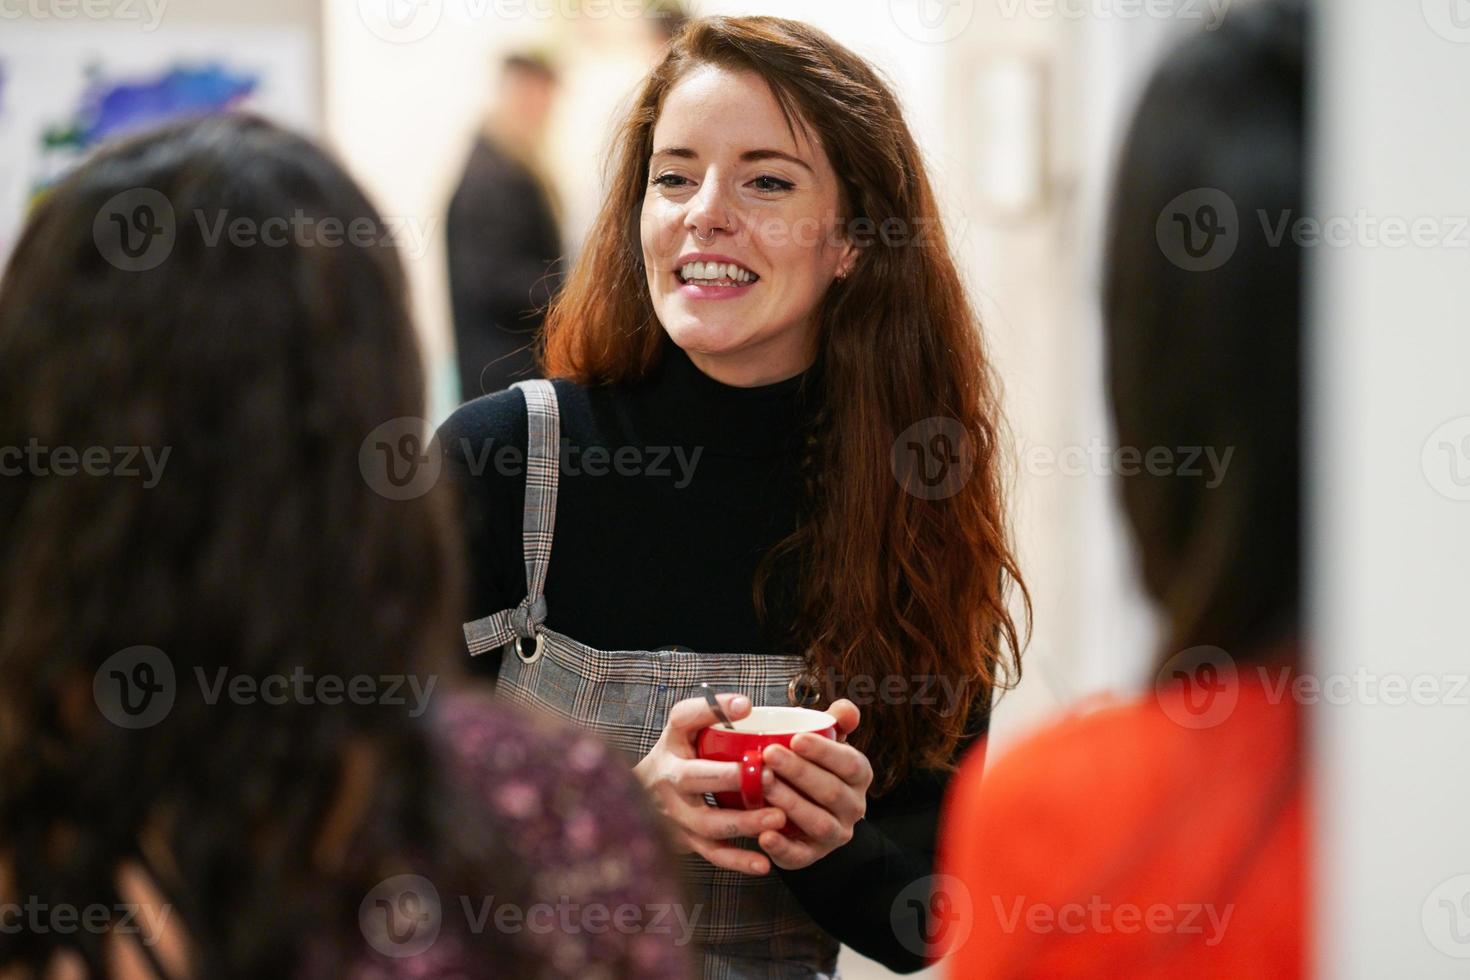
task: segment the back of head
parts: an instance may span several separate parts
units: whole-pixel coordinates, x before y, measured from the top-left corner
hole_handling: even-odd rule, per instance
[[[1120,446],[1137,450],[1145,462],[1123,476],[1121,496],[1141,554],[1145,586],[1165,614],[1167,651],[1209,644],[1243,655],[1295,632],[1299,591],[1301,251],[1280,223],[1300,218],[1303,199],[1303,9],[1292,2],[1237,5],[1218,30],[1188,39],[1165,60],[1148,84],[1126,140],[1111,214],[1104,301],[1108,385]],[[1169,449],[1177,469],[1146,464],[1149,449]]]
[[[255,118],[234,116],[193,122],[110,147],[53,189],[31,217],[0,285],[0,446],[24,449],[0,482],[0,830],[17,890],[82,906],[110,894],[116,867],[148,837],[160,842],[181,869],[176,894],[204,976],[286,970],[296,936],[327,917],[350,938],[360,884],[321,871],[314,845],[337,793],[348,742],[369,747],[377,769],[362,813],[379,837],[368,848],[399,849],[424,789],[423,740],[403,707],[233,697],[235,679],[407,675],[429,651],[453,648],[457,579],[446,519],[436,496],[396,501],[373,491],[358,463],[362,440],[385,421],[422,412],[420,371],[397,259],[378,215],[339,167],[307,141]],[[109,711],[107,661],[120,677],[148,680],[146,718]],[[10,952],[37,965],[60,943],[94,943],[98,937],[9,936]]]

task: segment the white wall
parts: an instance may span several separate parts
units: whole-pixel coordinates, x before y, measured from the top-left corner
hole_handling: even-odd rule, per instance
[[[1390,690],[1317,709],[1315,771],[1320,778],[1317,948],[1323,977],[1466,977],[1470,965],[1470,707],[1449,702],[1470,669],[1466,611],[1470,590],[1470,304],[1470,234],[1460,228],[1470,210],[1470,124],[1464,96],[1470,89],[1470,7],[1455,0],[1385,3],[1380,0],[1332,0],[1321,4],[1317,209],[1321,215],[1428,221],[1434,234],[1457,234],[1456,245],[1389,247],[1369,241],[1312,251],[1317,307],[1312,330],[1312,604],[1318,673],[1393,678],[1438,687],[1438,703],[1392,704]]]
[[[474,14],[485,7],[454,1],[407,5],[394,1],[324,0],[327,136],[388,219],[424,230],[422,241],[403,255],[408,269],[413,305],[431,378],[431,418],[436,422],[452,409],[457,376],[452,369],[448,295],[443,236],[444,212],[490,90],[492,55],[515,44],[545,36],[548,25],[529,16],[509,21]],[[404,6],[414,15],[398,27],[388,14],[405,15]]]

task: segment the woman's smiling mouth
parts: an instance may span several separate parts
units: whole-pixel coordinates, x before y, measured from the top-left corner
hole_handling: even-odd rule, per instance
[[[673,273],[679,285],[678,293],[694,299],[728,299],[743,296],[760,281],[760,276],[738,263],[719,256],[718,260],[690,257],[691,261],[680,261]]]
[[[675,272],[683,284],[736,286],[752,283],[759,280],[759,276],[735,262],[692,261],[684,264]]]

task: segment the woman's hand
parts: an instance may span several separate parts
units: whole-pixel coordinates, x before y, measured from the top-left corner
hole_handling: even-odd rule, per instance
[[[698,759],[694,742],[697,731],[717,721],[703,698],[690,698],[674,704],[656,746],[634,768],[634,774],[648,788],[658,809],[675,825],[675,846],[698,853],[715,866],[751,875],[764,875],[770,871],[770,860],[759,852],[724,843],[736,837],[756,837],[764,831],[775,831],[787,822],[783,811],[775,806],[749,811],[710,807],[703,798],[704,793],[740,791],[740,765],[736,763]],[[716,696],[731,721],[744,717],[751,712],[752,702],[745,696],[725,694]]]
[[[873,780],[873,770],[865,754],[845,742],[848,734],[859,726],[860,710],[848,699],[838,700],[825,710],[837,720],[837,741],[806,732],[793,737],[790,750],[776,744],[765,747],[763,787],[766,802],[782,808],[792,825],[804,832],[801,838],[793,839],[772,830],[760,833],[758,844],[779,867],[790,870],[808,866],[852,839],[854,825],[865,816],[867,791]]]

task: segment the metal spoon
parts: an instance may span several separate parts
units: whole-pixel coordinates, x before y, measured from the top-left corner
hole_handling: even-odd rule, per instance
[[[714,692],[707,683],[701,683],[705,700],[719,721],[723,724],[726,729],[734,730],[733,725],[728,718],[719,703]]]

